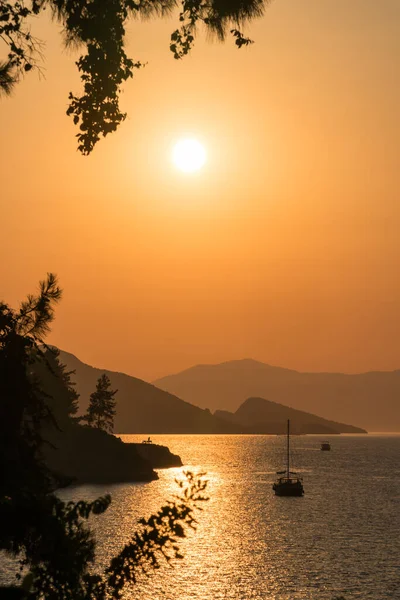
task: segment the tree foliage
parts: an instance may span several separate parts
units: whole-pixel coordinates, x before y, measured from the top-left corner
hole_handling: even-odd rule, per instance
[[[34,371],[41,383],[42,389],[47,395],[47,403],[53,414],[59,426],[63,427],[66,422],[77,414],[79,406],[79,394],[76,390],[73,380],[74,370],[69,371],[66,365],[61,362],[60,357],[60,351],[55,347],[46,346],[42,348],[42,353],[39,360],[34,364]]]
[[[29,27],[29,18],[37,15],[46,9],[50,10],[55,20],[63,25],[65,44],[85,48],[77,63],[83,87],[82,95],[69,94],[70,103],[67,112],[79,128],[78,139],[78,149],[85,155],[90,153],[100,138],[114,131],[126,117],[118,105],[121,86],[143,64],[127,56],[124,45],[127,19],[132,18],[151,18],[168,14],[179,7],[179,26],[171,35],[170,49],[176,59],[181,59],[190,51],[194,43],[198,25],[203,25],[208,31],[223,41],[229,31],[233,34],[238,49],[252,42],[242,34],[241,29],[246,22],[263,15],[265,8],[272,0],[24,0],[0,0],[0,37],[8,47],[7,60],[0,64],[0,90],[8,94],[21,74],[40,67],[42,44],[32,36]]]
[[[187,487],[181,482],[182,494],[169,502],[150,518],[141,520],[130,541],[111,562],[104,573],[96,573],[93,568],[95,557],[96,542],[87,522],[91,514],[103,514],[111,502],[110,496],[101,497],[93,502],[62,502],[54,492],[64,481],[47,467],[43,459],[43,431],[50,427],[58,427],[49,393],[43,390],[37,368],[38,363],[52,371],[52,375],[63,378],[70,383],[69,375],[52,350],[43,347],[43,339],[49,328],[54,315],[54,307],[62,295],[55,275],[49,274],[47,279],[40,283],[38,294],[29,296],[17,311],[0,302],[0,549],[21,558],[21,565],[29,570],[21,589],[29,591],[29,598],[33,600],[70,600],[75,597],[84,600],[104,600],[120,598],[125,584],[136,582],[139,572],[152,570],[160,565],[161,559],[180,558],[178,543],[188,529],[195,527],[195,511],[204,500],[205,481],[187,473]],[[73,405],[67,400],[63,411],[73,415]]]
[[[46,468],[42,459],[43,442],[41,432],[44,426],[55,423],[44,393],[34,372],[34,365],[43,355],[41,348],[44,333],[48,330],[49,324],[53,317],[54,305],[61,299],[61,292],[55,276],[49,274],[46,281],[41,282],[39,292],[36,296],[29,296],[16,312],[2,302],[0,305],[0,509],[0,548],[15,552],[34,550],[36,544],[35,525],[37,521],[38,502],[58,484],[55,475]]]
[[[114,397],[118,390],[110,390],[111,382],[108,376],[105,373],[97,380],[96,389],[90,396],[89,406],[83,419],[87,422],[89,426],[95,427],[111,433],[113,430],[116,402]]]
[[[70,600],[75,597],[84,600],[116,600],[122,598],[125,586],[136,583],[141,573],[149,574],[160,567],[162,560],[169,562],[173,559],[183,558],[179,551],[179,540],[186,536],[187,529],[196,529],[195,511],[200,509],[199,504],[208,499],[205,495],[206,482],[190,473],[186,473],[186,481],[176,481],[182,489],[182,494],[169,501],[155,515],[140,520],[130,540],[116,556],[112,558],[107,568],[101,574],[92,569],[95,558],[96,541],[87,523],[87,519],[93,514],[103,514],[111,504],[111,496],[104,496],[90,503],[82,501],[64,503],[54,495],[49,496],[48,517],[48,535],[41,541],[39,559],[30,562],[29,588],[31,600]]]

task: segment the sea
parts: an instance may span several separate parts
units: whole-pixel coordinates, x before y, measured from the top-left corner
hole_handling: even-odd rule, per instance
[[[292,436],[291,468],[302,475],[305,497],[295,498],[276,497],[272,489],[276,471],[285,467],[285,436],[255,435],[153,435],[152,442],[170,447],[170,451],[181,456],[184,467],[158,470],[159,479],[153,482],[100,486],[80,486],[64,490],[61,494],[64,500],[92,499],[109,492],[112,496],[112,504],[106,513],[91,520],[97,541],[97,568],[103,568],[132,536],[139,518],[149,516],[180,491],[176,481],[184,479],[184,472],[205,473],[208,499],[197,514],[197,528],[180,542],[182,557],[139,579],[138,584],[125,591],[125,600],[307,600],[330,600],[342,596],[347,600],[400,600],[400,433],[332,436]],[[123,435],[123,441],[140,442],[148,436]],[[321,452],[320,443],[326,439],[331,443],[331,452]]]

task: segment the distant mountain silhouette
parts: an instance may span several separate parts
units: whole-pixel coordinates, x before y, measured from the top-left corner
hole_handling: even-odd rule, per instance
[[[240,404],[250,397],[270,398],[274,401],[301,410],[320,415],[327,419],[347,423],[354,423],[370,431],[400,431],[400,371],[384,372],[370,372],[354,375],[335,373],[304,373],[269,365],[249,359],[245,359],[213,365],[198,365],[179,373],[156,380],[154,384],[161,388],[203,408],[207,407],[212,411],[223,409],[233,412],[237,410]]]
[[[118,389],[116,396],[116,415],[114,423],[114,432],[119,433],[146,433],[150,434],[163,433],[235,433],[239,431],[237,426],[213,416],[208,410],[204,410],[139,379],[125,374],[92,367],[82,362],[72,354],[60,351],[60,361],[67,366],[69,370],[75,370],[76,374],[72,378],[76,383],[77,390],[80,394],[80,413],[85,412],[88,405],[90,395],[95,389],[97,380],[104,372],[109,376],[113,389]]]
[[[261,398],[249,398],[242,404],[234,414],[227,411],[216,411],[215,415],[229,421],[242,427],[244,431],[250,433],[281,434],[285,433],[286,429],[287,419],[291,420],[291,432],[295,434],[313,433],[318,434],[359,433],[366,433],[365,430],[345,424],[333,422],[303,411],[296,410],[280,404]]]

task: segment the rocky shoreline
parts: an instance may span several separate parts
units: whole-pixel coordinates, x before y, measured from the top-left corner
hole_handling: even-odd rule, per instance
[[[154,444],[126,443],[117,437],[100,430],[78,425],[68,427],[63,431],[47,437],[50,442],[45,453],[48,466],[54,471],[62,474],[71,485],[90,484],[108,484],[130,482],[148,482],[158,479],[158,475],[154,469],[183,466],[179,456],[172,454],[167,447]]]
[[[178,467],[182,466],[181,458],[177,455],[171,453],[168,447],[151,443],[127,443],[124,445],[133,447],[142,458],[149,462],[152,468],[165,468]]]

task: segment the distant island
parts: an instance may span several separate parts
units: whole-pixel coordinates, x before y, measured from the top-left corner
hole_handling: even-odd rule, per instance
[[[362,428],[327,419],[261,398],[246,399],[235,413],[217,410],[212,414],[210,410],[201,408],[183,400],[140,379],[121,373],[95,368],[82,362],[75,355],[62,351],[60,357],[69,369],[75,370],[74,378],[80,397],[80,412],[86,410],[90,394],[100,374],[106,373],[118,391],[115,429],[116,433],[159,434],[203,434],[280,433],[284,431],[286,421],[289,417],[292,422],[293,432],[304,433],[334,434],[345,433],[367,433]]]
[[[216,411],[216,415],[229,421],[241,427],[244,433],[281,434],[286,433],[286,427],[287,419],[290,419],[292,434],[329,434],[352,433],[368,433],[364,429],[345,424],[327,420],[312,414],[287,407],[283,405],[261,398],[249,398],[241,405],[235,413],[224,411]]]
[[[249,359],[230,361],[213,365],[198,365],[176,374],[160,378],[153,382],[158,387],[187,401],[204,408],[208,407],[212,412],[222,410],[235,412],[244,401],[252,396],[269,399],[295,409],[319,415],[325,419],[345,423],[353,423],[369,431],[400,431],[400,371],[382,372],[370,372],[359,374],[325,373],[305,373],[273,366]]]

